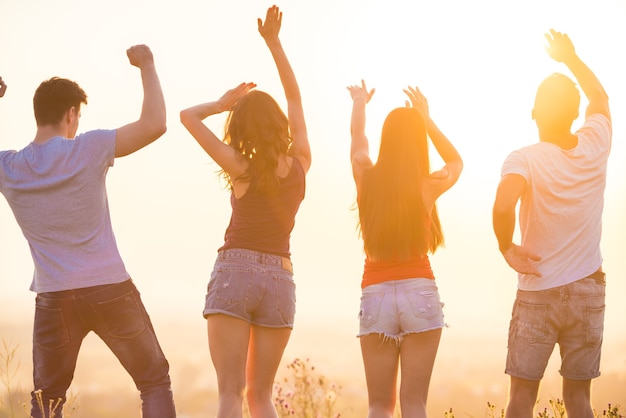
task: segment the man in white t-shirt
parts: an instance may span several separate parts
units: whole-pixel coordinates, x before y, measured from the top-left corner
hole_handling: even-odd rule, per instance
[[[611,143],[611,124],[608,97],[598,79],[576,54],[573,44],[567,35],[552,30],[546,36],[548,43],[546,50],[553,59],[566,65],[578,82],[588,100],[584,125],[572,134],[572,123],[578,117],[580,94],[574,82],[563,74],[554,74],[545,79],[538,89],[532,114],[539,131],[539,142],[510,153],[504,163],[493,209],[493,226],[503,258],[518,274],[518,289],[510,323],[506,372],[511,377],[506,417],[533,418],[540,381],[555,345],[559,344],[561,357],[562,395],[569,418],[594,418],[590,401],[591,379],[598,377],[604,320],[605,285],[600,244],[607,164]],[[520,199],[519,218],[522,245],[513,244],[517,204]]]
[[[74,81],[56,77],[42,82],[35,92],[33,103],[37,129],[34,140],[20,151],[0,151],[0,191],[5,197],[29,245],[34,264],[34,273],[30,289],[37,293],[33,337],[33,371],[34,389],[31,402],[31,417],[36,418],[53,416],[61,418],[67,390],[71,383],[80,346],[85,336],[92,330],[105,342],[132,377],[141,395],[143,418],[172,418],[176,416],[169,374],[169,365],[159,345],[148,314],[119,254],[111,224],[105,184],[107,172],[116,158],[131,154],[162,136],[166,129],[166,113],[164,100],[152,53],[146,45],[137,45],[126,50],[130,63],[140,69],[144,94],[142,110],[138,120],[115,130],[96,130],[77,135],[81,104],[88,102],[85,92]]]

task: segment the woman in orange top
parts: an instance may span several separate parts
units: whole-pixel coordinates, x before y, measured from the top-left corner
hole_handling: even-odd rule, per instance
[[[456,149],[430,118],[428,104],[425,98],[417,88],[410,87],[403,91],[409,96],[405,107],[391,110],[383,125],[379,154],[375,165],[370,158],[368,141],[365,132],[365,108],[375,90],[368,91],[364,82],[359,86],[348,86],[353,102],[351,129],[351,158],[353,174],[356,185],[360,227],[366,256],[362,285],[359,334],[368,390],[369,418],[392,417],[395,407],[397,371],[401,366],[400,405],[403,418],[426,416],[426,402],[431,374],[444,322],[442,306],[428,258],[444,241],[435,204],[437,198],[457,181],[464,165]],[[441,170],[431,173],[428,152],[428,136],[445,163]]]

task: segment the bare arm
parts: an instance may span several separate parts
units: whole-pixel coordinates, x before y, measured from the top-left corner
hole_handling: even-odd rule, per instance
[[[584,62],[580,59],[576,53],[572,42],[567,35],[553,30],[545,35],[548,42],[546,50],[553,59],[566,65],[575,77],[589,102],[586,111],[586,116],[597,113],[605,115],[609,120],[611,119],[608,101],[608,96],[599,80]]]
[[[522,176],[514,174],[509,174],[502,178],[497,190],[495,202],[493,207],[492,216],[493,229],[497,239],[500,251],[510,267],[519,273],[541,276],[533,263],[540,260],[540,257],[532,253],[525,248],[514,244],[513,240],[516,218],[516,209],[517,203],[524,192],[526,188],[526,181]]]
[[[140,68],[144,95],[141,113],[138,120],[117,129],[116,136],[115,157],[123,157],[136,151],[153,142],[166,132],[166,109],[163,95],[153,58],[152,52],[146,45],[137,45],[127,49],[127,54],[130,64]]]
[[[417,87],[409,87],[403,91],[408,95],[410,101],[405,102],[407,106],[411,106],[423,115],[427,124],[428,134],[435,148],[443,160],[445,164],[443,168],[432,176],[434,182],[427,182],[433,187],[431,199],[432,203],[444,192],[454,185],[457,181],[463,169],[463,162],[460,155],[454,146],[438,127],[430,116],[428,103],[427,100]]]
[[[3,97],[7,89],[7,85],[6,84],[2,78],[1,76],[0,78],[0,97]]]
[[[299,87],[295,75],[286,55],[278,36],[280,30],[282,19],[282,14],[276,6],[272,6],[267,11],[265,22],[258,18],[258,28],[259,32],[264,39],[274,59],[285,94],[288,106],[288,117],[290,130],[293,141],[290,150],[290,154],[300,160],[306,173],[310,167],[311,161],[311,154]]]
[[[191,107],[180,112],[180,119],[182,123],[198,143],[213,160],[233,179],[235,179],[245,173],[247,169],[247,162],[231,147],[220,140],[203,122],[204,119],[212,115],[231,110],[238,100],[256,86],[254,83],[241,83],[241,84],[225,93],[219,100],[201,104]]]
[[[347,86],[353,101],[350,132],[351,130],[351,141],[350,156],[353,174],[357,189],[357,194],[360,188],[361,177],[364,169],[373,166],[369,154],[369,145],[368,140],[365,134],[365,124],[366,118],[365,111],[366,105],[374,94],[375,88],[368,92],[364,81],[362,79],[361,86]]]

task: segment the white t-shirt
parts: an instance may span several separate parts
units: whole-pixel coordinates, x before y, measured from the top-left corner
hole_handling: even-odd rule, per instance
[[[612,131],[610,122],[604,115],[596,114],[587,118],[581,129],[576,132],[578,143],[576,147],[565,151],[553,143],[540,142],[512,152],[503,163],[502,175],[515,174],[523,176],[527,183],[526,191],[521,198],[519,221],[523,246],[542,257],[536,266],[543,277],[522,274],[518,274],[518,288],[524,290],[543,290],[567,284],[585,277],[598,270],[602,263],[600,244],[608,156],[610,151]]]
[[[34,275],[30,289],[36,293],[66,290],[121,282],[129,278],[117,248],[111,225],[105,182],[107,172],[114,162],[115,140],[116,131],[112,130],[97,130],[81,134],[72,140],[61,137],[55,137],[42,144],[32,143],[20,151],[0,151],[0,191],[6,198],[29,245],[34,264]]]

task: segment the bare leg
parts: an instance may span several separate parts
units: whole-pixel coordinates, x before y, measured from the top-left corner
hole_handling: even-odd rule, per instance
[[[582,380],[582,381],[563,378],[563,398],[567,414],[569,418],[593,418],[594,416],[590,398],[591,388],[591,380]]]
[[[246,362],[251,325],[240,319],[220,314],[212,314],[207,317],[207,327],[210,353],[217,375],[219,396],[217,418],[242,418],[242,411],[243,394],[245,389],[245,378]]]
[[[510,385],[509,400],[506,412],[506,418],[532,418],[534,413],[534,407],[536,403],[539,386],[540,381],[534,381],[511,377]]]
[[[396,382],[398,369],[400,349],[394,340],[386,339],[377,334],[371,334],[360,337],[361,348],[364,365],[368,394],[368,399],[369,407],[368,418],[392,418],[396,400]]]
[[[246,374],[247,387],[246,396],[252,418],[261,418],[278,417],[272,399],[272,391],[275,378],[283,353],[291,334],[291,328],[272,328],[257,326],[253,326],[251,331]]]
[[[436,330],[409,334],[405,336],[402,342],[400,350],[401,379],[400,394],[400,405],[403,418],[426,418],[427,414],[426,409],[427,399],[430,381],[442,331],[440,328]]]

